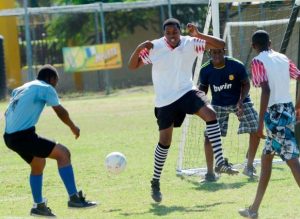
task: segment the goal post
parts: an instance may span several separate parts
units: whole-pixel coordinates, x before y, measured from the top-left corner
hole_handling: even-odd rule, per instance
[[[184,160],[183,161],[184,153],[184,149],[186,142],[186,137],[188,133],[189,123],[191,115],[187,115],[185,119],[183,124],[182,133],[179,145],[179,155],[177,165],[177,171],[181,172],[180,171],[183,169],[183,165],[182,167]],[[204,27],[203,32],[204,34],[208,34],[210,25],[211,23],[212,15],[212,11],[211,4],[213,0],[209,0],[207,12],[207,16]],[[201,54],[197,57],[193,80],[194,84],[197,84],[198,80],[199,80],[200,70],[203,58],[203,54]]]
[[[236,22],[227,22],[225,28],[223,38],[227,43],[227,47],[228,53],[229,56],[233,56],[233,50],[231,34],[231,29],[234,27],[254,27],[263,28],[267,26],[270,26],[283,24],[287,24],[289,23],[289,19],[282,19],[278,20],[260,21],[254,21]],[[296,22],[300,22],[300,18],[299,16],[296,20]],[[286,44],[285,47],[287,46]],[[284,52],[286,51],[281,51]]]
[[[213,0],[212,3],[212,19],[213,35],[216,37],[220,37],[220,26],[219,5],[222,3],[239,3],[252,2],[248,0]],[[270,0],[268,1],[260,0],[258,1],[254,1],[257,2],[261,3],[268,2],[278,2],[283,0]]]
[[[262,1],[230,0],[212,0],[210,6],[210,13],[211,17],[207,17],[207,24],[212,23],[213,36],[222,37],[226,43],[227,55],[231,56],[240,60],[244,63],[249,74],[250,71],[250,65],[252,58],[256,55],[251,46],[251,39],[252,33],[258,29],[264,29],[270,33],[270,37],[272,41],[272,48],[279,51],[290,20],[290,16],[294,5],[292,1],[282,1],[278,0]],[[196,116],[187,115],[183,125],[179,146],[179,152],[177,166],[176,170],[178,175],[204,175],[207,171],[204,150],[204,137],[205,123]],[[249,143],[249,134],[244,134],[238,135],[237,132],[239,122],[235,115],[230,113],[227,136],[222,140],[224,155],[238,168],[242,168],[245,164],[247,151]],[[299,25],[295,25],[293,32],[289,37],[289,43],[286,49],[286,53],[288,57],[297,63],[298,58],[299,30]],[[260,98],[260,90],[255,88],[251,88],[250,93],[251,99],[257,111],[259,110]],[[261,141],[257,154],[254,165],[259,165],[261,151],[264,141]],[[199,73],[200,71],[199,63],[198,62],[195,72],[194,84],[198,84]],[[296,81],[291,82],[291,89],[290,91],[295,100],[296,92]],[[281,159],[274,159],[274,163],[282,163]],[[296,24],[300,22],[300,18],[296,16],[295,20]],[[203,62],[210,58],[204,55]],[[209,27],[202,32],[209,31]]]

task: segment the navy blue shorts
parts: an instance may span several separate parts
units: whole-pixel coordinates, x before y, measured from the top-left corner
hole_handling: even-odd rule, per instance
[[[14,151],[20,155],[22,159],[24,159],[29,165],[35,156],[36,157],[45,158],[49,156],[56,144],[56,142],[47,139],[37,135],[35,132],[35,127],[31,127],[31,128],[13,133],[9,134],[5,133],[3,137],[6,145],[8,148]]]
[[[180,127],[182,124],[185,118],[186,114],[194,114],[199,111],[200,108],[210,103],[207,97],[203,91],[197,90],[191,90],[174,102],[168,105],[163,107],[155,108],[155,115],[157,119],[157,123],[159,127],[159,131],[160,130],[166,129],[172,126],[172,124],[176,127]]]

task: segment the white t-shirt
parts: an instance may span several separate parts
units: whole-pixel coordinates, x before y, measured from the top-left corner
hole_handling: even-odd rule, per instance
[[[155,103],[155,107],[162,107],[173,103],[190,90],[195,89],[192,79],[192,69],[195,59],[199,54],[204,52],[206,41],[198,38],[187,36],[180,36],[180,45],[173,49],[167,42],[165,37],[158,39],[152,41],[154,47],[149,52],[146,48],[139,54],[144,64],[152,64],[152,77],[154,88],[156,94]]]
[[[251,64],[252,79],[254,86],[259,87],[262,82],[268,82],[270,89],[270,96],[268,105],[269,107],[275,104],[292,102],[292,98],[290,94],[290,78],[296,79],[300,75],[299,71],[293,62],[286,57],[285,55],[272,50],[260,52],[258,56],[254,57]]]

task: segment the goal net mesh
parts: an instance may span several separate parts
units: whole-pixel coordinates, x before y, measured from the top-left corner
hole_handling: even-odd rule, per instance
[[[251,37],[253,32],[259,29],[265,30],[269,32],[272,43],[271,47],[278,52],[288,24],[290,15],[292,11],[293,5],[291,1],[278,1],[274,2],[269,2],[261,4],[249,3],[219,3],[220,28],[220,32],[226,43],[227,54],[243,62],[247,69],[249,75],[250,73],[250,65],[252,58],[256,55],[251,46]],[[204,148],[204,138],[205,122],[196,116],[188,116],[185,121],[182,128],[182,133],[179,144],[179,154],[177,166],[177,173],[189,175],[197,174],[204,175],[206,172],[206,166]],[[249,134],[244,134],[238,135],[237,132],[239,122],[234,114],[230,114],[228,128],[227,136],[222,138],[223,152],[225,157],[238,168],[242,168],[246,160],[246,155],[249,143]],[[299,20],[297,22],[293,30],[286,53],[288,57],[296,63],[298,58]],[[256,88],[252,86],[250,90],[251,99],[257,111],[259,110],[260,100],[260,89]],[[262,140],[258,149],[255,161],[255,166],[260,164],[260,157],[264,141]],[[290,92],[295,100],[296,92],[296,82],[293,80]],[[203,63],[210,58],[207,53],[203,59]],[[282,163],[280,159],[275,159],[274,162]],[[200,70],[196,68],[195,74]]]

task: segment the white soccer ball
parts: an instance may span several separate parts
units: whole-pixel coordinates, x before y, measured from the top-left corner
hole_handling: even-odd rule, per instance
[[[110,173],[117,174],[121,173],[125,168],[127,163],[126,158],[123,153],[117,152],[113,152],[109,154],[108,154],[105,159],[105,164],[106,168]]]

